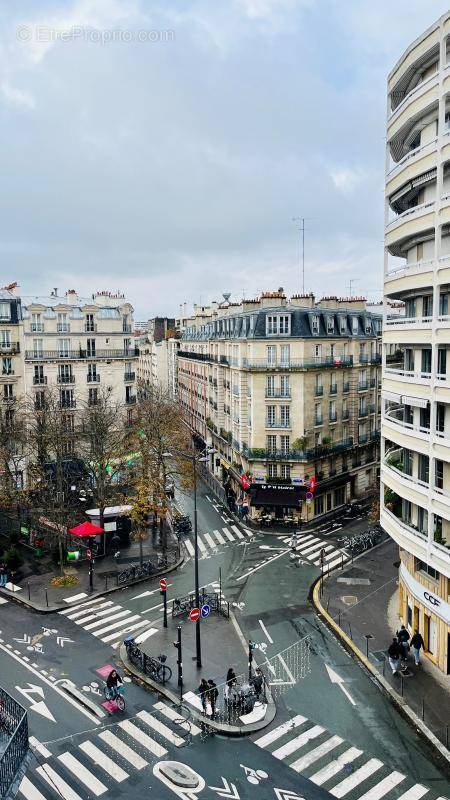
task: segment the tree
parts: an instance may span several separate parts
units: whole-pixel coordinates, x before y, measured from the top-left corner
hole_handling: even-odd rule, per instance
[[[12,399],[0,403],[0,507],[5,508],[10,508],[20,501],[24,494],[23,485],[23,477],[26,439],[25,418],[25,411],[23,402]]]

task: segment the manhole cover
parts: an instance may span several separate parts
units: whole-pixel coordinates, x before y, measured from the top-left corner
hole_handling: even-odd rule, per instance
[[[341,597],[342,602],[346,605],[349,606],[356,604],[358,602],[358,598],[356,596],[352,595],[347,595]]]
[[[187,765],[174,761],[167,761],[159,764],[160,772],[172,783],[179,787],[191,789],[197,788],[199,784],[199,779],[197,774],[190,769]]]

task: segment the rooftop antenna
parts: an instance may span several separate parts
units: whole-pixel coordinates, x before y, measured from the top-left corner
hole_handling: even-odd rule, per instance
[[[299,223],[298,228],[301,235],[300,237],[301,247],[301,262],[302,282],[301,280],[302,288],[302,294],[305,294],[305,222],[312,218],[298,217],[292,217],[292,222]]]
[[[360,279],[350,279],[349,282],[349,293],[350,299],[353,295],[353,284],[360,281],[358,280]]]

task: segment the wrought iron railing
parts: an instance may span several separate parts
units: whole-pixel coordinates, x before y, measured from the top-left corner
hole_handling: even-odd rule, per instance
[[[199,602],[200,606],[208,605],[211,612],[215,612],[229,619],[229,602],[224,599],[219,593],[208,593],[205,588],[201,588],[199,592]],[[191,592],[186,596],[179,598],[175,598],[172,602],[172,618],[184,615],[188,615],[192,609],[196,607],[196,601],[195,592]]]
[[[28,752],[28,730],[27,711],[0,686],[0,723],[3,734],[7,736],[7,744],[0,756],[0,797],[5,797],[16,775]]]
[[[180,549],[178,545],[177,547],[169,549],[165,553],[158,554],[140,564],[131,565],[117,574],[117,586],[124,585],[160,572],[175,565],[180,557]]]

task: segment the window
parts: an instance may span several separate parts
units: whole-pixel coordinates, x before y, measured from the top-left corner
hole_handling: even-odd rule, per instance
[[[274,435],[268,435],[266,441],[267,446],[267,450],[269,454],[275,454],[276,452],[276,436]]]
[[[334,400],[329,402],[329,420],[330,422],[334,422],[337,420],[336,403]]]
[[[7,320],[11,319],[11,304],[7,302],[0,302],[0,319],[5,320]]]
[[[274,345],[268,345],[266,349],[267,353],[267,363],[273,365],[277,364],[276,363],[276,346]]]
[[[97,365],[95,364],[89,364],[88,367],[87,380],[92,383],[97,382],[98,379],[99,381],[99,375],[97,375]]]
[[[61,357],[69,357],[70,353],[70,340],[68,339],[59,339],[58,342],[58,355]]]
[[[9,400],[13,399],[13,384],[4,384],[3,389],[3,394],[4,400]]]
[[[443,488],[444,476],[443,461],[436,459],[435,464],[435,487],[442,490]]]
[[[442,316],[447,316],[449,312],[449,294],[447,293],[442,293],[440,296],[439,310],[439,314]]]
[[[41,332],[45,329],[42,322],[41,313],[32,313],[31,331],[34,332]]]
[[[281,365],[288,365],[289,367],[290,359],[290,346],[291,345],[287,344],[285,345],[281,345]]]
[[[314,498],[314,513],[315,515],[319,515],[324,513],[324,497],[325,496],[321,495]]]
[[[35,365],[34,368],[34,372],[33,383],[36,385],[41,385],[45,383],[46,381],[44,375],[44,367],[41,365]]]
[[[415,565],[416,571],[422,572],[426,574],[434,580],[438,580],[439,574],[437,570],[430,566],[425,562],[421,561],[420,559],[416,559]]]
[[[439,402],[436,407],[436,431],[443,433],[445,430],[445,404]]]
[[[133,352],[132,351],[131,339],[128,338],[123,340],[124,352],[125,354],[129,354]]]
[[[281,426],[284,427],[290,427],[290,406],[286,405],[282,405],[281,407],[280,405],[280,416]]]
[[[269,397],[274,397],[275,395],[275,379],[273,375],[269,375],[266,379],[266,396]]]
[[[433,300],[432,295],[428,295],[423,297],[422,304],[422,317],[431,317],[433,314]]]
[[[313,335],[317,335],[319,332],[320,321],[320,317],[317,315],[313,315],[311,319],[311,326]]]
[[[334,343],[330,345],[330,357],[333,364],[336,356],[336,343],[335,345]]]
[[[412,318],[416,316],[416,302],[414,298],[405,300],[405,317],[408,318]]]
[[[268,477],[269,479],[276,478],[277,476],[277,464],[268,464]]]
[[[90,339],[87,339],[87,355],[90,356],[95,356],[96,352],[96,340],[92,338],[88,338]]]
[[[411,348],[405,348],[404,355],[404,360],[405,370],[412,372],[414,371],[414,350]]]
[[[322,351],[322,345],[320,344],[316,344],[314,347],[314,355],[316,360],[320,360],[321,359]]]
[[[352,333],[355,335],[357,335],[359,331],[359,328],[358,317],[353,316],[352,319]]]
[[[67,313],[63,312],[59,312],[57,316],[57,331],[60,332],[68,332],[69,330],[68,317]]]
[[[421,533],[428,534],[428,513],[423,507],[418,507],[417,527]]]
[[[98,389],[96,388],[89,388],[88,393],[88,402],[90,406],[96,405],[98,402]]]
[[[424,429],[429,430],[430,426],[430,407],[428,404],[426,408],[421,408],[420,411],[420,427]]]
[[[432,353],[431,348],[422,348],[421,367],[421,372],[427,374],[431,374],[431,363]]]
[[[289,464],[281,464],[281,478],[290,480],[291,475],[290,477],[291,468]]]
[[[281,375],[280,378],[280,392],[281,396],[285,397],[289,397],[290,395],[290,391],[289,376],[287,375]]]
[[[329,333],[333,333],[334,331],[334,317],[332,316],[328,316],[327,319],[327,332]]]
[[[45,408],[45,392],[43,391],[40,391],[36,392],[34,400],[35,400],[35,409],[37,410],[41,410]]]
[[[72,369],[71,365],[67,364],[62,364],[64,365],[59,365],[58,370],[58,382],[63,383],[72,383],[73,381]]]
[[[439,376],[446,376],[446,370],[447,352],[446,348],[439,347],[438,350],[438,362],[437,371]]]
[[[366,316],[365,321],[365,330],[366,334],[371,334],[372,330],[372,323],[370,318]]]
[[[332,375],[330,385],[330,394],[336,394],[337,392],[337,387],[336,376],[334,375]]]
[[[7,329],[5,329],[0,331],[0,339],[2,347],[11,347],[11,331]]]
[[[60,392],[60,408],[75,408],[75,403],[72,389],[62,389]]]
[[[419,480],[424,481],[422,482],[428,483],[429,479],[429,457],[419,453],[418,468],[418,476]]]
[[[268,427],[274,427],[275,425],[275,421],[276,409],[275,405],[268,405],[266,411],[266,423]]]
[[[346,317],[341,317],[340,320],[340,333],[343,334],[347,332],[347,321]]]
[[[334,506],[336,507],[344,504],[345,502],[345,487],[341,487],[337,489],[336,488],[334,495]]]
[[[283,455],[288,455],[290,451],[290,437],[288,436],[284,435],[280,437],[281,443],[281,451]]]
[[[316,403],[315,406],[315,425],[321,425],[323,420],[322,419],[322,404],[320,403]]]
[[[322,373],[316,373],[315,378],[315,396],[319,396],[323,394],[322,378]]]
[[[9,375],[13,374],[12,364],[12,360],[11,357],[4,357],[2,360],[2,375]]]
[[[412,452],[407,449],[403,449],[403,469],[405,473],[410,476],[412,475],[412,467],[413,463]]]
[[[95,328],[94,315],[93,313],[87,313],[85,319],[85,331],[88,332],[95,332]]]
[[[275,335],[280,334],[282,335],[289,334],[290,330],[290,315],[268,315],[266,318],[266,331],[267,335]]]

